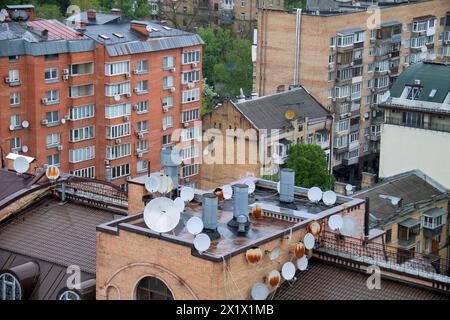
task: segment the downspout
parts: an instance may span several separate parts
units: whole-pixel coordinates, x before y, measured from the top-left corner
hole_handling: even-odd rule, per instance
[[[330,135],[330,156],[329,167],[329,171],[332,175],[333,171],[333,150],[334,134],[333,136],[334,128],[333,126],[334,122],[334,117],[332,113],[331,118]]]
[[[301,22],[301,15],[302,9],[297,9],[296,14],[296,38],[295,53],[294,72],[294,85],[298,85],[299,83],[299,66],[300,46],[300,42]]]

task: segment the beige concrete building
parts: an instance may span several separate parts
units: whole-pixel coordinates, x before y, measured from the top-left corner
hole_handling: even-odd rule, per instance
[[[449,57],[449,44],[450,2],[446,0],[437,0],[408,3],[390,3],[373,10],[365,6],[357,7],[348,6],[334,11],[298,11],[297,14],[266,9],[259,13],[256,57],[256,72],[255,83],[256,91],[260,96],[273,93],[291,84],[299,83],[309,90],[317,100],[334,112],[335,118],[333,137],[334,155],[333,162],[338,180],[357,182],[362,171],[377,171],[377,156],[380,146],[380,125],[383,120],[382,113],[378,108],[378,103],[386,98],[386,94],[392,81],[408,66],[424,59],[439,56]]]

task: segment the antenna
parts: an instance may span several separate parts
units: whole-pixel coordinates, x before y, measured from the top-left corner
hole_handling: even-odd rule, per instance
[[[46,169],[46,177],[50,180],[55,180],[59,178],[60,176],[60,171],[58,167],[51,165],[49,165]]]
[[[355,218],[348,216],[347,216],[343,218],[343,224],[341,230],[340,228],[340,232],[342,235],[351,237],[355,235],[356,234],[358,230],[357,226],[357,222]]]
[[[278,270],[272,270],[269,274],[268,278],[268,282],[271,287],[276,287],[280,284],[281,280],[281,275]]]
[[[315,239],[313,234],[309,233],[308,233],[304,236],[303,240],[305,247],[305,248],[309,250],[313,248],[315,244]]]
[[[157,197],[159,198],[152,199],[146,206],[144,210],[144,220],[147,226],[154,231],[159,233],[163,233],[168,232],[172,230],[178,225],[180,217],[180,213],[176,207],[171,199],[164,197]]]
[[[194,245],[195,249],[201,253],[209,249],[210,245],[211,245],[211,241],[208,235],[204,233],[197,234],[194,240]]]
[[[24,157],[20,156],[13,160],[13,167],[16,172],[20,174],[27,172],[30,166],[28,160]]]
[[[295,265],[291,262],[287,262],[283,265],[281,273],[284,279],[289,281],[293,279],[295,274],[296,269]]]
[[[268,296],[269,292],[267,285],[266,285],[262,283],[257,283],[252,287],[251,294],[253,300],[266,300]]]
[[[325,204],[325,205],[329,206],[334,205],[337,199],[336,193],[330,190],[325,192],[324,191],[322,199]]]
[[[255,247],[255,248],[248,249],[246,252],[246,258],[249,264],[255,264],[262,260],[262,256],[263,254],[261,249],[259,247]]]
[[[328,225],[331,230],[336,231],[342,228],[343,222],[342,216],[338,214],[337,214],[330,216],[328,220]]]
[[[301,271],[305,271],[307,268],[308,264],[308,260],[306,256],[301,257],[303,258],[298,259],[296,263],[299,270]]]
[[[233,190],[231,186],[229,185],[224,185],[222,189],[224,199],[231,199],[233,194]]]
[[[322,190],[318,187],[313,187],[308,190],[308,199],[312,202],[317,202],[321,200],[322,196]]]
[[[194,195],[194,190],[190,187],[183,186],[181,189],[180,196],[184,201],[189,202],[193,200],[195,193]]]
[[[193,235],[197,235],[198,234],[203,230],[204,226],[202,219],[198,217],[191,217],[187,222],[186,227],[189,233]],[[179,199],[181,198],[176,198]]]

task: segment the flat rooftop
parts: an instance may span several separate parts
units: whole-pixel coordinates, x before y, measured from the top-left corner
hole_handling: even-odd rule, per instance
[[[264,212],[263,217],[256,219],[250,216],[250,226],[248,232],[243,236],[238,234],[236,229],[228,227],[227,222],[233,218],[233,210],[232,199],[219,203],[218,214],[218,231],[221,237],[212,241],[210,248],[200,255],[193,247],[194,236],[188,232],[185,226],[190,217],[202,217],[201,194],[206,191],[196,190],[196,197],[186,206],[179,223],[175,229],[168,233],[159,234],[149,229],[144,222],[142,213],[105,224],[97,228],[98,230],[113,233],[118,232],[118,229],[124,229],[168,241],[176,242],[183,245],[192,247],[193,255],[198,255],[203,258],[222,261],[222,257],[228,257],[236,255],[252,247],[272,240],[304,227],[312,221],[321,219],[342,211],[346,207],[358,206],[365,201],[346,197],[338,196],[336,204],[332,206],[326,206],[322,203],[318,204],[310,202],[307,197],[308,189],[295,187],[295,200],[293,204],[286,205],[279,202],[279,197],[276,187],[276,183],[270,181],[253,178],[256,183],[255,192],[249,196],[249,207],[259,204]],[[240,180],[234,183],[244,182]]]

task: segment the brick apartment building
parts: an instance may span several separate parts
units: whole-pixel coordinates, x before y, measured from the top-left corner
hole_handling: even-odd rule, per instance
[[[266,9],[259,12],[257,44],[255,89],[260,96],[269,94],[295,83],[303,85],[320,102],[334,112],[335,119],[334,132],[334,172],[339,181],[357,182],[362,171],[377,172],[380,143],[380,126],[383,120],[382,112],[378,107],[378,103],[385,99],[390,86],[403,69],[426,58],[444,57],[448,58],[450,54],[450,2],[446,0],[399,2],[379,3],[379,12],[370,11],[363,1],[360,6],[343,5],[331,10],[307,10],[292,13]],[[371,15],[379,14],[380,24],[376,27]]]
[[[174,130],[183,128],[182,136],[186,141],[195,138],[200,130],[192,125],[200,117],[201,103],[201,61],[203,41],[195,34],[144,21],[127,21],[116,18],[117,13],[113,14],[114,19],[105,19],[105,14],[95,23],[96,13],[89,10],[87,18],[92,23],[82,24],[75,30],[55,20],[32,20],[33,14],[20,21],[14,20],[14,12],[24,12],[24,7],[31,11],[33,6],[22,6],[18,9],[9,9],[10,15],[0,27],[0,69],[1,83],[0,138],[4,158],[8,152],[15,152],[36,158],[40,166],[47,164],[58,165],[61,170],[78,176],[109,180],[118,185],[126,186],[127,179],[147,172],[150,165],[152,171],[160,170],[159,155],[161,148],[172,145],[171,136]],[[198,171],[198,165],[192,164],[181,169],[180,176],[192,176],[193,181]]]

